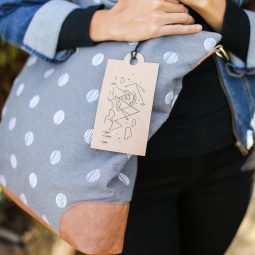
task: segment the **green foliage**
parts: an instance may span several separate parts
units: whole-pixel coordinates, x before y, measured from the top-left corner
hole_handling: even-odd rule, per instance
[[[10,65],[15,65],[15,60],[20,52],[20,50],[16,47],[12,46],[12,45],[7,43],[2,40],[0,40],[0,68],[4,68],[7,64]]]
[[[15,78],[22,68],[26,59],[27,59],[28,55],[27,53],[17,47],[6,42],[0,39],[0,112],[3,105],[11,88],[12,83]]]
[[[0,188],[0,204],[4,202],[6,199],[6,198],[2,190]]]

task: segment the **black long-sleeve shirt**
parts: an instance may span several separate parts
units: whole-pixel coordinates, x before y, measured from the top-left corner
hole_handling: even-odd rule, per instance
[[[231,114],[227,99],[222,89],[213,57],[210,57],[196,68],[185,76],[183,80],[183,87],[167,120],[151,138],[147,143],[146,158],[152,158],[189,157],[206,153],[219,148],[235,141],[236,140],[232,131]],[[250,31],[250,25],[248,17],[242,8],[238,6],[231,0],[227,0],[227,5],[221,32],[222,36],[221,43],[227,51],[228,49],[244,61],[246,60],[249,45]],[[59,38],[58,50],[75,47],[90,46],[97,44],[89,38],[88,29],[93,13],[97,10],[103,8],[103,4],[82,9],[77,9],[70,13],[63,24]],[[190,13],[195,19],[197,23],[202,24],[203,30],[210,31],[214,31],[199,14],[190,9]]]

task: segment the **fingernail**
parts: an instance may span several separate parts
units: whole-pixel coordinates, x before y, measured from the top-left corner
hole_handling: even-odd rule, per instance
[[[196,25],[197,30],[199,30],[199,31],[203,29],[202,25],[198,24],[199,25]]]

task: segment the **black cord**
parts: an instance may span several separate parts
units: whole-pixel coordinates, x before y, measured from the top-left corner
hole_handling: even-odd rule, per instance
[[[141,44],[143,41],[139,41],[136,46],[134,50],[132,51],[131,52],[131,59],[136,59],[136,56],[138,52],[138,48]]]

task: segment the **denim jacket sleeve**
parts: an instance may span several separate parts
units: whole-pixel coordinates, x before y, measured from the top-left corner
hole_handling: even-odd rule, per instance
[[[51,1],[43,0],[36,1],[20,0],[0,0],[0,36],[6,41],[24,50],[29,53],[37,56],[47,61],[54,62],[58,62],[66,60],[74,51],[74,49],[70,49],[56,52],[58,37],[63,23],[68,14],[76,8],[81,8],[79,5],[66,0],[49,0]]]
[[[252,75],[255,75],[255,13],[254,11],[243,8],[247,15],[249,19],[250,27],[250,36],[248,52],[246,61],[244,61],[239,58],[234,54],[230,52],[229,53],[230,59],[231,71],[234,76]],[[241,5],[242,1],[239,1],[240,5]]]

